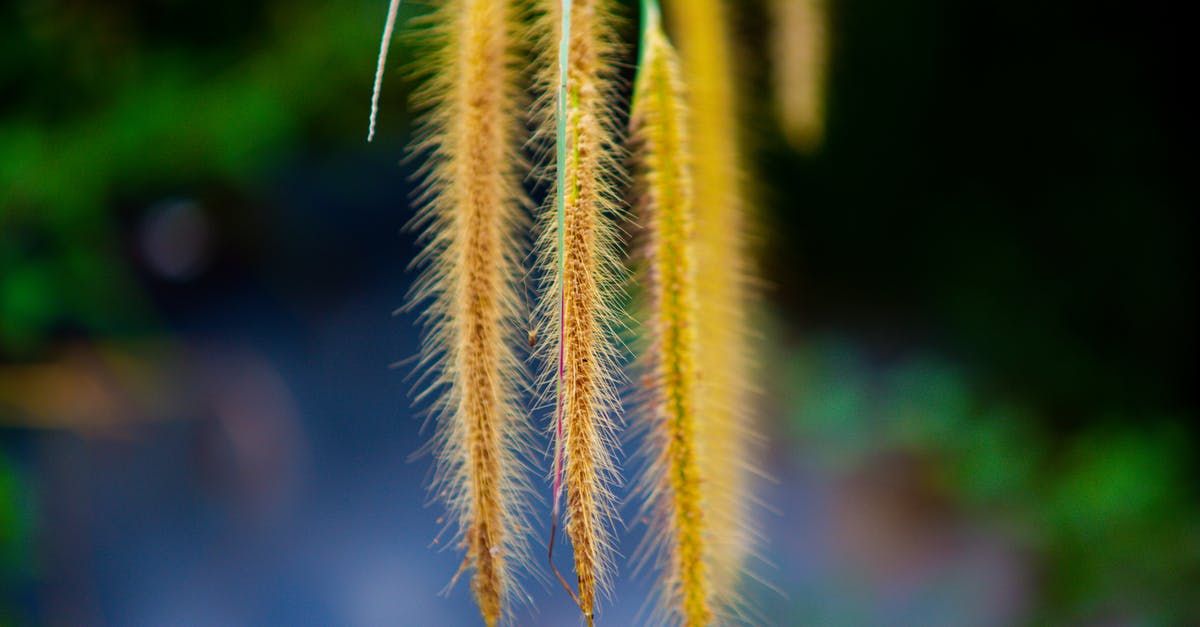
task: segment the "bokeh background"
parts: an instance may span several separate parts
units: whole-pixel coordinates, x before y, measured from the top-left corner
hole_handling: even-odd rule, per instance
[[[990,0],[830,0],[823,141],[798,150],[783,139],[772,97],[772,18],[764,2],[738,3],[734,18],[744,70],[749,179],[760,210],[762,385],[762,556],[747,594],[763,625],[1179,625],[1200,623],[1200,463],[1197,459],[1194,157],[1182,50],[1183,24],[1162,2]],[[465,584],[439,597],[459,561],[437,544],[439,508],[425,505],[428,459],[409,460],[423,440],[406,377],[419,340],[414,315],[394,314],[410,284],[412,163],[400,163],[410,127],[405,72],[415,53],[401,38],[393,48],[376,143],[363,141],[384,0],[9,0],[0,4],[0,625],[474,625],[478,620]],[[651,577],[625,569],[602,619],[609,625],[640,624]],[[522,625],[576,625],[577,613],[556,585],[529,582],[534,608],[517,614]],[[632,552],[643,528],[631,521],[621,547]],[[402,21],[427,10],[415,1],[402,8]]]

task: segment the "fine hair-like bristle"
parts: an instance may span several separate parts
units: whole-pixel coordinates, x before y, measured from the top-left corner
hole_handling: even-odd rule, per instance
[[[704,412],[701,402],[697,325],[697,290],[693,184],[683,85],[678,59],[661,29],[656,1],[644,0],[641,48],[631,119],[637,164],[638,216],[643,229],[639,251],[644,270],[640,273],[647,300],[642,317],[645,349],[640,358],[645,383],[639,415],[646,437],[643,450],[650,463],[638,487],[644,494],[652,525],[642,550],[654,554],[659,577],[657,614],[653,624],[710,625],[714,619],[709,545],[712,540],[703,488],[712,480],[703,475],[707,460],[697,432]]]
[[[555,448],[552,475],[554,520],[565,513],[565,532],[572,546],[578,591],[576,600],[589,625],[594,619],[597,596],[610,590],[613,567],[613,527],[618,519],[612,487],[618,481],[616,436],[621,357],[617,335],[622,325],[618,306],[622,273],[619,256],[617,218],[622,215],[618,186],[623,182],[619,157],[620,132],[614,120],[616,55],[613,0],[543,0],[542,16],[536,26],[542,34],[540,89],[539,138],[553,147],[553,192],[542,214],[538,245],[543,297],[540,304],[539,354],[545,367],[543,383],[555,411],[552,421]]]
[[[669,22],[680,50],[684,79],[688,87],[689,131],[693,147],[697,236],[698,326],[703,384],[700,402],[704,409],[698,430],[707,478],[702,488],[710,525],[711,572],[719,622],[742,614],[740,584],[757,541],[750,514],[753,477],[756,473],[752,450],[756,440],[751,422],[753,365],[748,319],[753,303],[751,298],[745,191],[741,181],[742,170],[736,96],[736,80],[727,24],[726,4],[721,0],[690,0],[667,3]]]
[[[514,0],[444,0],[429,20],[429,48],[418,67],[425,79],[414,97],[414,105],[423,109],[422,126],[412,150],[423,159],[421,207],[413,223],[422,233],[423,250],[414,263],[424,266],[409,303],[425,303],[422,366],[427,369],[418,398],[429,398],[438,424],[430,448],[435,460],[434,497],[446,506],[458,548],[464,555],[459,574],[470,573],[472,592],[487,625],[506,621],[520,589],[516,572],[527,564],[530,540],[526,506],[529,489],[523,460],[529,448],[529,427],[519,402],[526,376],[519,356],[521,309],[523,193],[521,93],[515,46],[520,19]]]

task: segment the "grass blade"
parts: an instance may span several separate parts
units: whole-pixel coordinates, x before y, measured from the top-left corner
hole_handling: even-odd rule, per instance
[[[368,142],[372,142],[375,132],[378,107],[387,55],[393,35],[397,15],[401,0],[390,0],[388,11],[385,20],[385,26],[381,41],[374,80],[369,121]]]

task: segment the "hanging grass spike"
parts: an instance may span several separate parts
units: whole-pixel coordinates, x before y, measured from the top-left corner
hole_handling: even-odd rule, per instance
[[[617,516],[612,488],[618,477],[616,458],[617,389],[621,359],[616,338],[621,324],[617,306],[621,273],[615,221],[620,214],[618,184],[623,181],[618,155],[620,136],[615,124],[615,43],[612,0],[545,0],[543,18],[537,27],[543,34],[541,138],[554,138],[554,202],[543,212],[539,245],[544,297],[540,305],[542,360],[546,365],[545,383],[554,398],[554,437],[552,539],[560,515],[565,517],[565,532],[572,546],[578,593],[571,592],[589,625],[593,622],[597,596],[609,589],[612,575],[612,538]]]
[[[702,498],[704,451],[699,447],[698,430],[702,412],[698,371],[696,250],[691,168],[683,85],[678,59],[662,31],[657,1],[643,0],[642,40],[631,121],[637,161],[638,215],[644,229],[641,253],[646,269],[643,282],[648,301],[644,319],[647,346],[641,360],[649,383],[641,413],[647,423],[646,455],[651,461],[640,486],[646,493],[651,522],[649,551],[656,553],[660,579],[658,617],[652,622],[701,626],[713,623],[712,583],[710,577],[708,516]]]
[[[414,96],[414,104],[422,110],[421,130],[411,149],[424,159],[422,205],[413,223],[422,233],[423,250],[416,262],[424,267],[411,295],[411,303],[426,303],[422,361],[429,384],[417,398],[431,398],[438,425],[430,447],[435,458],[434,494],[449,510],[448,526],[456,532],[457,547],[464,555],[459,574],[470,573],[472,591],[486,625],[504,622],[520,589],[515,572],[527,563],[530,537],[526,509],[529,488],[522,459],[529,449],[529,429],[519,403],[526,376],[519,359],[521,316],[521,240],[523,195],[520,150],[522,144],[521,93],[514,40],[520,22],[515,2],[496,0],[444,0],[431,18],[430,51],[423,61],[424,82]]]
[[[741,606],[739,586],[756,541],[750,518],[752,477],[757,472],[751,456],[754,435],[751,419],[753,366],[747,317],[754,306],[751,298],[745,191],[742,182],[741,150],[737,120],[737,83],[729,40],[727,4],[721,0],[681,0],[667,3],[669,22],[680,50],[688,97],[689,127],[694,159],[697,253],[698,323],[700,366],[704,379],[700,404],[704,409],[698,422],[699,448],[704,452],[705,480],[702,489],[710,526],[711,573],[719,620],[739,613]]]

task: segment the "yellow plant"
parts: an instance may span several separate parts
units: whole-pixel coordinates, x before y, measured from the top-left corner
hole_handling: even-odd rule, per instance
[[[543,213],[539,252],[545,281],[541,306],[541,352],[547,365],[546,380],[554,391],[553,521],[565,513],[565,530],[573,549],[578,592],[575,598],[589,626],[594,619],[597,594],[609,589],[612,571],[612,528],[617,518],[612,486],[617,479],[615,431],[620,360],[616,340],[619,310],[615,305],[621,273],[615,219],[619,213],[616,183],[622,179],[616,149],[619,140],[614,121],[615,36],[612,22],[614,3],[610,0],[546,0],[539,29],[554,36],[544,39],[542,84],[544,105],[552,110],[541,115],[545,137],[554,137],[554,200]]]
[[[715,595],[720,603],[720,616],[736,613],[739,602],[738,587],[755,538],[749,522],[750,484],[754,472],[750,452],[754,434],[750,423],[752,366],[748,314],[751,309],[745,190],[741,182],[741,149],[737,123],[737,83],[727,24],[726,4],[720,0],[687,0],[668,3],[668,14],[680,49],[684,80],[688,87],[689,133],[693,147],[697,235],[698,321],[700,368],[705,380],[700,400],[704,410],[697,429],[708,479],[701,488],[710,522],[711,572]]]
[[[412,303],[426,303],[423,360],[431,370],[431,384],[421,395],[436,394],[437,429],[431,446],[435,459],[434,495],[447,506],[463,558],[459,573],[471,572],[471,589],[486,623],[493,626],[507,616],[519,589],[515,571],[528,560],[530,527],[525,514],[528,488],[521,459],[528,449],[528,429],[519,400],[526,377],[517,351],[521,303],[520,290],[524,193],[521,186],[522,102],[515,44],[520,23],[514,2],[495,0],[444,0],[432,18],[431,48],[422,66],[428,73],[413,102],[424,111],[421,131],[412,149],[424,157],[422,206],[413,222],[423,233],[424,250],[417,260],[425,266],[412,292]]]
[[[701,404],[698,347],[696,253],[692,178],[683,87],[677,56],[662,31],[657,1],[643,1],[643,33],[631,120],[638,158],[639,217],[645,231],[641,253],[646,265],[644,286],[648,293],[648,310],[644,318],[648,345],[644,355],[647,395],[642,418],[648,422],[646,448],[651,462],[644,484],[652,519],[651,537],[657,546],[661,583],[659,590],[660,621],[696,626],[710,625],[714,616],[710,568],[708,514],[703,499],[705,456],[697,436],[704,410]]]
[[[432,375],[422,398],[432,398],[439,425],[431,446],[436,459],[435,494],[449,508],[463,558],[458,575],[470,572],[474,596],[488,625],[506,621],[519,590],[516,574],[527,558],[529,529],[522,463],[529,431],[518,405],[527,381],[515,344],[522,325],[520,290],[524,225],[521,148],[526,142],[544,151],[542,165],[552,189],[536,220],[537,327],[527,338],[543,374],[531,384],[553,405],[550,561],[560,518],[573,550],[575,588],[553,570],[592,626],[598,597],[610,590],[613,572],[618,411],[623,359],[618,336],[625,313],[619,302],[624,275],[621,234],[622,138],[618,128],[616,0],[543,0],[531,25],[518,15],[530,0],[443,0],[431,19],[434,45],[421,63],[428,76],[414,99],[423,110],[423,129],[413,149],[425,157],[423,204],[414,222],[423,230],[422,274],[414,288],[413,303],[426,302],[423,360]],[[637,153],[647,301],[645,440],[651,462],[643,483],[659,558],[661,620],[703,626],[739,617],[738,587],[752,543],[748,519],[751,435],[748,258],[733,68],[723,5],[719,0],[679,0],[669,5],[683,55],[677,57],[661,27],[657,1],[644,0],[645,18],[632,121]],[[538,55],[533,140],[525,141],[518,39],[532,39]],[[374,94],[379,95],[383,64],[399,0],[391,1]]]

